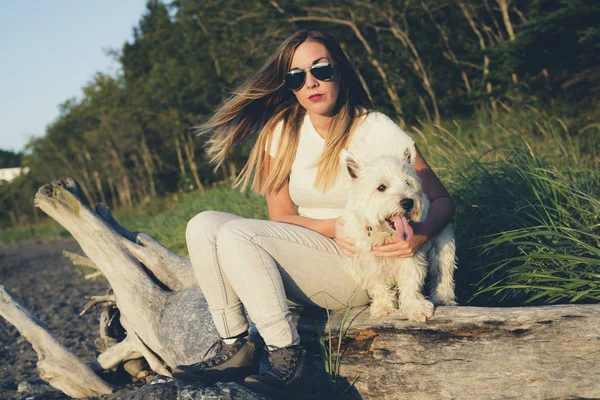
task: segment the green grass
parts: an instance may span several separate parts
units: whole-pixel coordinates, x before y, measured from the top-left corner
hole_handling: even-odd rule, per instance
[[[268,215],[264,198],[253,194],[248,191],[242,193],[236,189],[232,189],[224,185],[215,185],[202,193],[197,192],[193,193],[175,194],[153,200],[146,204],[132,208],[118,210],[114,212],[115,219],[128,230],[136,232],[145,232],[176,253],[186,256],[185,232],[187,222],[198,213],[205,210],[213,210],[229,212],[249,218],[267,219]],[[50,220],[33,226],[3,230],[0,234],[0,244],[5,244],[27,239],[36,239],[51,240],[71,236],[68,232],[55,222]]]
[[[530,107],[493,116],[481,111],[469,120],[445,121],[441,126],[423,125],[410,131],[425,157],[454,197],[457,207],[455,222],[459,268],[456,275],[458,297],[461,304],[488,305],[514,305],[565,302],[596,302],[600,300],[600,177],[600,124],[589,124],[571,133],[564,121]],[[117,210],[115,218],[129,230],[146,232],[177,253],[186,256],[185,227],[190,218],[204,210],[221,210],[251,218],[268,218],[264,198],[232,189],[223,184],[214,186],[204,193],[174,194],[128,210]],[[67,232],[51,221],[25,228],[0,231],[0,243],[32,238],[53,238],[67,236]]]
[[[509,113],[501,120],[491,120],[486,123],[476,119],[465,124],[460,123],[423,127],[416,136],[420,148],[452,194],[457,205],[455,221],[459,267],[457,275],[457,290],[460,302],[478,305],[514,305],[565,302],[596,302],[600,300],[599,278],[600,254],[600,216],[599,153],[600,137],[598,127],[589,127],[583,132],[570,133],[563,121],[532,110],[528,112]]]
[[[14,228],[3,228],[0,232],[0,245],[8,244],[26,240],[49,240],[58,239],[62,237],[68,237],[70,234],[56,222],[52,220],[45,220],[37,224]]]
[[[333,399],[337,399],[342,398],[344,394],[354,386],[359,377],[349,384],[347,384],[341,379],[340,371],[343,354],[342,349],[342,344],[350,327],[349,317],[353,306],[348,305],[343,315],[337,332],[334,332],[331,325],[331,313],[327,306],[325,309],[327,317],[327,330],[326,334],[322,335],[318,331],[319,339],[319,347],[321,356],[328,379],[328,398]],[[327,304],[327,297],[323,294],[326,306]],[[332,340],[335,336],[337,339],[337,344]]]
[[[181,255],[187,255],[185,240],[185,233],[187,222],[199,212],[207,210],[225,211],[248,218],[267,219],[268,215],[264,198],[253,194],[248,191],[242,192],[223,185],[216,185],[204,193],[180,194],[170,196],[166,202],[164,211],[151,215],[146,212],[133,213],[123,218],[116,217],[128,230],[144,232],[149,234],[162,244]]]

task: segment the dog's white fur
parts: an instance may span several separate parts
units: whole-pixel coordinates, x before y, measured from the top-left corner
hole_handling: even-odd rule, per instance
[[[429,210],[429,200],[423,192],[421,182],[413,165],[416,150],[413,146],[406,149],[401,157],[391,156],[383,156],[364,163],[347,151],[343,151],[341,155],[342,164],[350,175],[351,181],[348,200],[344,214],[345,224],[340,227],[342,236],[346,236],[354,242],[357,252],[347,263],[347,269],[356,281],[362,285],[361,289],[367,289],[371,299],[371,316],[378,317],[385,315],[396,309],[396,298],[399,302],[398,307],[411,321],[423,322],[433,316],[434,304],[455,305],[454,283],[453,276],[455,268],[455,247],[454,234],[451,225],[446,226],[438,235],[428,240],[412,258],[389,258],[375,257],[371,250],[372,246],[387,243],[396,233],[384,219],[394,216],[404,215],[410,221],[416,222],[425,220]],[[422,290],[428,270],[431,275],[431,302],[423,296]],[[411,198],[415,204],[409,212],[405,211],[400,203],[402,199]],[[381,185],[385,186],[384,191],[379,190]]]

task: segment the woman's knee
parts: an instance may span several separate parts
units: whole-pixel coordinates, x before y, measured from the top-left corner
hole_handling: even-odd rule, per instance
[[[222,212],[209,210],[210,211],[204,211],[198,214],[188,221],[186,229],[186,240],[188,243],[207,238],[214,240],[222,226],[232,219],[241,218],[241,217]]]
[[[261,230],[261,225],[266,221],[249,219],[238,219],[234,220],[231,220],[222,225],[217,235],[217,243],[224,246],[225,248],[229,248],[235,251],[235,247],[237,244],[246,242],[250,243],[253,237]]]

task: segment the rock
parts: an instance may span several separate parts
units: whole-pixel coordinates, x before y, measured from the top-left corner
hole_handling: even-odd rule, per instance
[[[222,400],[265,400],[264,397],[254,393],[247,389],[243,386],[232,382],[218,382],[212,385],[207,385],[200,383],[185,383],[161,376],[156,376],[152,381],[137,391],[126,400],[209,400],[217,399]]]
[[[19,393],[30,394],[37,394],[46,392],[50,390],[51,390],[49,386],[44,384],[32,384],[26,381],[24,381],[19,383],[17,387],[17,392]]]

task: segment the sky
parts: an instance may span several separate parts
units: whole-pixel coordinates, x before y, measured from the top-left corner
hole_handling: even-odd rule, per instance
[[[89,82],[96,72],[115,74],[119,69],[119,63],[106,53],[107,49],[120,49],[125,42],[131,42],[133,38],[133,28],[137,26],[146,9],[146,0],[0,0],[0,149],[20,152],[31,137],[41,137],[45,135],[46,127],[58,117],[60,104],[73,97],[82,98],[81,88]]]

